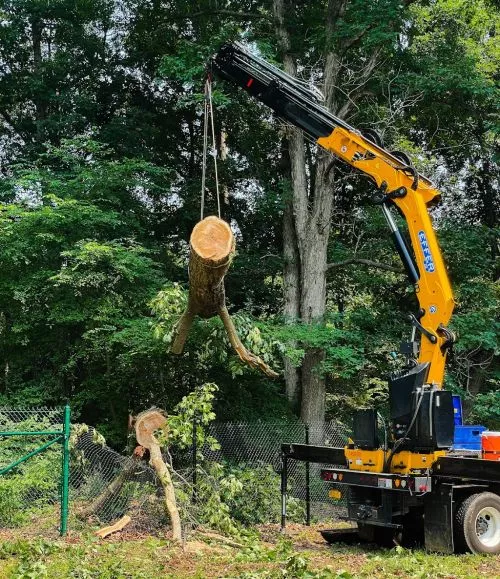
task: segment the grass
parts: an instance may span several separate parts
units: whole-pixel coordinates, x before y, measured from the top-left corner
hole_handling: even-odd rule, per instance
[[[183,549],[164,538],[143,537],[126,533],[102,540],[87,532],[73,532],[66,538],[23,538],[23,530],[4,532],[0,538],[0,577],[21,579],[66,578],[84,579],[173,578],[189,577],[200,578],[218,577],[252,579],[256,577],[314,579],[367,577],[371,579],[396,577],[435,578],[468,578],[500,576],[500,556],[459,555],[455,556],[428,554],[420,550],[408,550],[398,547],[387,549],[356,545],[341,545],[329,546],[323,542],[316,528],[292,525],[284,538],[275,525],[260,527],[260,538],[248,539],[242,548],[228,546],[216,540],[208,541],[194,533]]]

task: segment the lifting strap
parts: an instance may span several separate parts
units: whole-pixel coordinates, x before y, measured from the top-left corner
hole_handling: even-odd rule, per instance
[[[209,74],[205,83],[204,98],[204,115],[203,138],[202,176],[201,193],[201,221],[204,216],[206,181],[207,154],[208,148],[208,122],[210,117],[212,143],[211,154],[214,160],[214,170],[216,190],[218,217],[221,218],[220,200],[217,163],[217,150],[215,136],[214,120],[212,98],[212,86],[211,75]]]

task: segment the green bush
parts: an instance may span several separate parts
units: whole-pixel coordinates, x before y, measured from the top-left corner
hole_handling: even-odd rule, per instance
[[[477,394],[474,400],[474,404],[470,412],[469,418],[469,422],[475,424],[484,424],[491,430],[500,431],[500,390],[498,389],[483,393]]]
[[[200,471],[197,484],[197,508],[196,517],[198,522],[227,533],[235,534],[240,533],[242,529],[258,524],[279,522],[281,513],[281,478],[270,465],[257,465],[208,463],[205,470]],[[297,499],[289,497],[287,503],[289,521],[304,521],[305,510],[303,503]],[[184,511],[190,512],[189,502],[191,497],[178,491],[177,495]]]
[[[270,465],[265,464],[254,466],[227,464],[224,469],[224,477],[221,481],[222,495],[223,501],[227,504],[234,519],[245,526],[274,522],[279,522],[281,513],[281,478]],[[288,516],[292,520],[304,520],[304,510],[298,500],[291,497],[287,501]]]

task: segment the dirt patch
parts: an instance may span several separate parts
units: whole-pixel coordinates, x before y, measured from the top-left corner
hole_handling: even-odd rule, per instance
[[[337,528],[350,528],[350,525],[342,522],[336,522],[334,523],[328,523],[316,524],[309,526],[293,523],[287,525],[284,531],[281,531],[280,526],[276,524],[261,525],[257,527],[263,541],[273,544],[275,544],[284,538],[289,538],[295,546],[299,547],[316,548],[323,549],[328,547],[328,545],[320,534],[321,530]]]

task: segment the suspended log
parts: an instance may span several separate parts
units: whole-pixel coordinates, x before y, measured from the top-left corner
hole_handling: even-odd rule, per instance
[[[225,298],[224,277],[231,263],[235,250],[235,243],[234,236],[228,224],[224,221],[214,216],[209,216],[196,224],[192,232],[190,241],[189,278],[189,293],[187,307],[176,325],[171,351],[175,354],[181,354],[195,316],[210,318],[216,315],[220,316],[223,322],[231,344],[242,361],[254,368],[258,368],[270,377],[274,378],[278,376],[262,359],[248,351],[242,343],[225,305]]]
[[[157,409],[152,409],[141,413],[137,417],[135,423],[136,439],[141,446],[149,450],[150,456],[149,462],[154,469],[163,488],[165,500],[165,507],[171,521],[173,538],[181,543],[182,540],[182,529],[180,516],[176,501],[175,491],[170,472],[162,456],[160,446],[154,435],[155,431],[166,426],[167,420],[166,416]]]
[[[197,224],[193,229],[190,240],[189,279],[189,294],[187,308],[177,324],[173,343],[171,349],[173,353],[178,354],[182,352],[189,330],[196,315],[205,318],[210,318],[218,314],[221,308],[225,306],[224,276],[231,262],[235,249],[235,243],[233,234],[228,224],[224,221],[214,216],[209,216]]]
[[[120,531],[131,522],[131,517],[125,514],[122,518],[112,525],[102,528],[94,533],[101,538],[105,538],[111,534]]]

